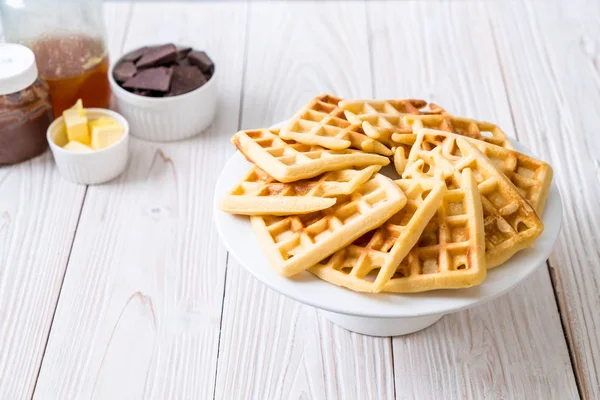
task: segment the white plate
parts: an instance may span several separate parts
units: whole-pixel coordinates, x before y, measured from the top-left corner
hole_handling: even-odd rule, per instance
[[[227,249],[249,272],[266,285],[284,295],[305,304],[336,313],[361,317],[390,318],[420,317],[444,314],[467,308],[500,295],[516,285],[545,263],[552,250],[561,226],[562,205],[560,195],[556,186],[553,182],[549,192],[543,219],[545,230],[532,247],[519,252],[503,265],[489,271],[486,280],[479,286],[467,289],[439,290],[413,294],[371,294],[359,293],[333,285],[321,280],[308,272],[304,272],[291,278],[283,278],[272,270],[255,237],[248,217],[230,215],[219,210],[218,205],[221,198],[244,176],[252,165],[238,152],[232,156],[223,169],[216,186],[215,195],[215,220],[217,228]],[[393,169],[387,168],[383,173],[397,180]],[[516,148],[523,153],[531,153],[517,143]]]

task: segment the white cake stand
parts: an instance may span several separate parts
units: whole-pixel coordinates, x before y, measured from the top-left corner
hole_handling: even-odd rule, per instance
[[[326,318],[338,325],[353,332],[374,336],[394,336],[407,334],[421,330],[435,323],[444,315],[471,307],[501,295],[522,281],[545,262],[552,250],[560,229],[562,210],[560,194],[554,182],[550,189],[543,218],[545,230],[532,247],[519,252],[503,265],[489,271],[486,280],[477,287],[454,290],[441,290],[412,294],[370,294],[358,293],[327,283],[306,271],[292,278],[283,278],[272,270],[255,237],[248,217],[230,215],[219,210],[218,205],[221,198],[244,176],[251,165],[238,151],[229,160],[222,171],[215,189],[215,223],[225,245],[231,254],[256,278],[269,287],[288,297],[321,310]],[[529,153],[525,148],[517,143],[517,149],[522,152]],[[386,174],[396,174],[388,169]]]

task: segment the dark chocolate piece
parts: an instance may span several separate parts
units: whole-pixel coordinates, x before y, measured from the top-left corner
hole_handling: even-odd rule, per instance
[[[142,57],[136,62],[136,68],[147,68],[159,66],[167,64],[172,62],[176,60],[177,54],[177,50],[174,44],[167,44],[150,49],[144,53]]]
[[[214,64],[204,51],[198,51],[194,50],[188,54],[188,58],[191,64],[197,66],[203,72],[208,72],[213,70]]]
[[[134,62],[141,58],[144,54],[149,48],[147,47],[143,47],[138,49],[137,49],[128,53],[122,57],[122,61],[129,61]]]
[[[173,69],[165,67],[159,67],[155,68],[152,68],[141,70],[132,78],[126,81],[122,86],[126,88],[153,90],[161,92],[166,92],[169,90],[171,79],[172,79]]]
[[[137,70],[133,62],[125,61],[120,63],[114,68],[113,73],[114,79],[118,81],[118,82],[122,82],[126,81],[134,76]]]
[[[190,47],[178,47],[177,50],[177,60],[185,59],[187,56],[192,50],[192,48]]]
[[[174,96],[186,93],[198,88],[205,84],[207,81],[205,77],[199,69],[194,66],[175,66],[173,72],[170,89],[166,96]]]
[[[187,58],[180,59],[176,61],[177,65],[186,66],[187,66],[191,65],[188,58],[186,57]]]

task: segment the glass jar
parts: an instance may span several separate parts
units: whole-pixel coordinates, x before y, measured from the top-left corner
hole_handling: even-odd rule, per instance
[[[105,31],[103,21],[102,0],[0,0],[0,12],[4,33],[7,41],[22,44],[32,49],[36,57],[39,74],[49,86],[55,118],[60,116],[65,109],[72,106],[80,97],[86,107],[108,108],[110,99],[110,91],[108,77],[109,60],[105,43]]]
[[[0,44],[0,165],[12,164],[27,160],[44,152],[47,147],[46,132],[52,118],[52,112],[48,88],[44,81],[38,78],[34,54],[29,48],[16,44]]]

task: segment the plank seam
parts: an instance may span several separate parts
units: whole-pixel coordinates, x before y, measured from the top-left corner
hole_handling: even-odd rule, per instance
[[[580,378],[577,372],[575,356],[573,347],[570,342],[566,324],[565,316],[560,306],[555,270],[548,259],[546,263],[547,270],[551,281],[552,290],[563,333],[564,340],[568,351],[569,359],[573,373],[578,394],[580,399],[583,399],[582,394],[582,390]],[[504,66],[501,58],[499,54],[497,39],[494,26],[491,21],[487,7],[485,9],[489,24],[492,40],[502,79],[503,84],[509,107],[510,114],[514,132],[518,141],[519,136],[515,120],[513,108],[508,92],[508,88]]]
[[[369,57],[369,65],[371,80],[371,90],[373,98],[376,98],[376,89],[374,73],[374,63],[372,47],[372,36],[371,38],[372,30],[370,24],[369,14],[367,5],[366,1],[363,1],[364,6],[365,10],[364,12],[367,32],[367,46]]]
[[[213,390],[213,400],[215,400],[216,396],[216,390],[218,378],[220,349],[221,345],[221,340],[223,320],[225,300],[226,291],[226,287],[228,267],[229,257],[229,253],[227,253],[226,258],[225,268],[224,275],[224,281],[222,301],[219,327],[219,331],[217,345],[217,351],[215,363],[215,376]]]
[[[244,88],[246,79],[247,69],[248,43],[250,18],[249,1],[245,1],[246,15],[246,21],[244,43],[243,70],[241,83],[240,86],[241,89],[240,94],[237,130],[241,130],[243,114]],[[228,267],[230,254],[231,253],[227,252],[226,259],[223,286],[223,292],[219,328],[219,332],[217,346],[217,351],[215,365],[215,377],[213,389],[213,400],[216,400],[216,396],[219,368],[219,361],[221,345],[221,339],[223,323],[224,312],[226,292]]]
[[[561,311],[560,302],[560,298],[557,287],[558,285],[556,278],[556,270],[551,264],[549,258],[546,263],[552,285],[552,290],[557,307],[561,325],[565,339],[566,345],[568,350],[569,358],[574,375],[575,379],[576,388],[580,399],[583,399],[583,395],[580,378],[577,372],[575,356],[574,349],[568,338],[567,325],[566,317]]]
[[[50,336],[61,295],[64,283],[67,273],[74,245],[82,214],[88,189],[86,184],[82,199],[79,212],[75,226],[70,247],[69,248],[69,252],[60,284],[57,298],[50,322],[50,326],[47,333],[43,348],[42,355],[33,387],[31,398],[32,400],[34,398],[39,378],[42,368]]]
[[[133,9],[135,5],[135,0],[131,0],[127,15],[127,21],[124,33],[123,34],[120,47],[120,54],[122,54],[124,50],[125,43],[128,36],[131,25],[131,20],[133,12]]]

